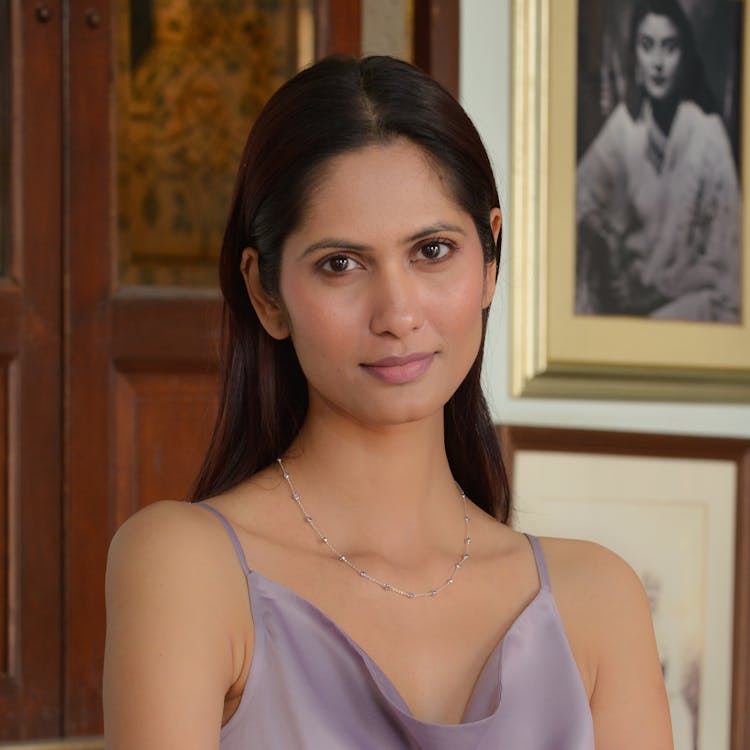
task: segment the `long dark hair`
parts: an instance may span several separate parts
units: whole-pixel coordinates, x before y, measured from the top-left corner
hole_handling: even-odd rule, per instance
[[[487,263],[500,260],[500,237],[495,243],[488,216],[499,201],[491,165],[476,129],[455,99],[436,82],[409,64],[383,55],[359,59],[330,56],[296,75],[274,94],[254,124],[243,153],[220,260],[220,284],[225,299],[224,314],[221,398],[212,440],[192,494],[193,502],[229,489],[271,463],[288,448],[304,421],[308,403],[307,385],[290,339],[276,341],[265,332],[250,302],[239,267],[243,248],[252,247],[258,252],[258,268],[263,289],[270,297],[278,296],[280,256],[283,240],[299,225],[311,189],[325,164],[335,155],[403,136],[422,148],[447,177],[457,203],[473,217]],[[467,376],[444,408],[446,451],[453,475],[471,499],[504,522],[511,510],[508,482],[494,428],[480,384],[484,335],[479,351]],[[483,311],[483,332],[489,312]]]
[[[668,17],[675,26],[680,38],[682,56],[675,90],[673,95],[676,101],[691,100],[707,114],[718,112],[716,102],[707,82],[703,63],[698,50],[691,24],[678,0],[641,0],[635,4],[632,12],[626,62],[626,75],[627,83],[625,103],[631,116],[635,119],[639,116],[645,94],[642,87],[637,80],[637,40],[638,30],[643,19],[650,14]]]

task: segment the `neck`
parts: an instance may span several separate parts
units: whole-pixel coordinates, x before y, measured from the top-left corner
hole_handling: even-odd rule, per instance
[[[326,520],[326,532],[341,545],[365,547],[389,556],[397,556],[408,550],[416,554],[423,546],[447,543],[453,544],[464,513],[460,495],[452,476],[445,451],[442,411],[420,421],[392,426],[365,426],[311,403],[311,408],[302,430],[286,454],[286,465],[308,510]]]
[[[676,97],[668,97],[667,99],[659,100],[650,99],[652,114],[654,121],[663,133],[668,136],[670,132],[674,119],[679,101]]]

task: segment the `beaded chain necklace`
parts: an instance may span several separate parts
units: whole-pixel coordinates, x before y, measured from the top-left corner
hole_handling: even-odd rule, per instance
[[[344,554],[337,549],[315,523],[313,517],[307,512],[287,470],[279,457],[277,461],[290,490],[292,499],[296,502],[306,522],[316,534],[321,542],[325,544],[338,559],[350,567],[360,576],[377,585],[384,590],[411,599],[435,596],[454,583],[456,576],[465,562],[470,556],[468,551],[471,540],[469,533],[469,518],[466,496],[462,489],[458,487],[464,508],[465,531],[464,536],[464,550],[462,555],[454,565],[452,575],[437,588],[422,592],[407,591],[389,583],[378,579],[356,565]]]

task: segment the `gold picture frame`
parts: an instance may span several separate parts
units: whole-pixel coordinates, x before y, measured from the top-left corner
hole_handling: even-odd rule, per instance
[[[513,0],[512,132],[511,136],[512,222],[511,275],[512,293],[512,395],[516,397],[562,397],[684,401],[750,402],[750,147],[743,137],[740,154],[742,222],[741,319],[737,325],[603,315],[578,315],[574,313],[576,238],[575,205],[577,42],[578,0]],[[750,12],[743,8],[741,92],[742,123],[750,116]]]

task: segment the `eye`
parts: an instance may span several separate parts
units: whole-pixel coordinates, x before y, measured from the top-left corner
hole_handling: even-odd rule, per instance
[[[417,254],[428,260],[433,261],[440,260],[446,257],[454,248],[453,244],[444,240],[431,240],[419,248]]]
[[[320,264],[319,268],[334,274],[339,274],[354,270],[363,267],[353,259],[344,255],[335,255],[326,259]]]

